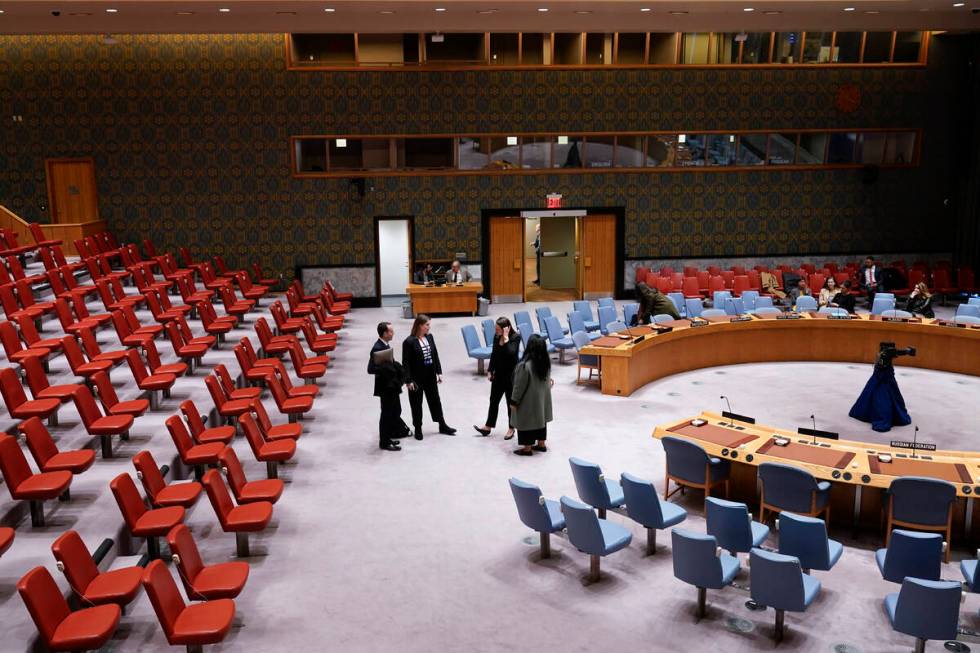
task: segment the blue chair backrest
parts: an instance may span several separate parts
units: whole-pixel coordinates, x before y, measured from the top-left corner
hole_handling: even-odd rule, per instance
[[[701,300],[696,298],[689,298],[685,300],[687,318],[700,317],[703,309],[703,305]]]
[[[957,307],[956,316],[970,316],[980,318],[980,304],[961,304]]]
[[[665,323],[673,321],[674,317],[670,315],[664,314],[658,314],[653,316],[653,322],[657,324]]]
[[[711,308],[709,309],[704,309],[701,313],[701,317],[705,318],[714,317],[720,317],[724,316],[728,314],[725,309],[717,308]]]
[[[546,328],[544,324],[545,318],[552,316],[552,313],[550,307],[545,306],[543,307],[537,307],[535,310],[539,326],[540,332],[545,332]]]
[[[686,312],[686,304],[684,295],[680,292],[669,292],[667,295],[674,305],[677,312],[683,317]]]
[[[483,336],[486,346],[492,348],[495,335],[495,329],[496,325],[494,320],[490,319],[486,319],[482,321]]]
[[[895,629],[921,639],[946,640],[955,640],[958,633],[958,623],[961,595],[961,589],[959,583],[952,581],[933,581],[916,578],[906,578],[902,583],[895,611]]]
[[[816,299],[808,295],[803,295],[797,298],[795,308],[796,312],[813,311],[818,310],[818,305]]]
[[[891,533],[882,575],[885,580],[898,583],[908,576],[930,580],[939,580],[943,555],[941,534],[935,533],[924,533],[895,529]]]
[[[598,517],[591,507],[563,495],[560,500],[562,511],[565,517],[569,541],[579,550],[592,555],[602,555],[604,551],[604,542]]]
[[[582,501],[596,508],[611,508],[609,494],[605,483],[601,478],[601,470],[598,465],[575,457],[570,457],[569,462],[578,495]]]
[[[873,315],[879,315],[886,311],[895,309],[895,302],[894,298],[883,297],[875,295],[871,311]]]
[[[614,306],[599,306],[598,311],[598,318],[600,325],[600,331],[603,335],[607,335],[608,331],[606,327],[609,323],[616,321],[616,311]]]
[[[757,307],[753,314],[760,315],[776,315],[782,313],[780,309],[770,306],[765,307]]]
[[[822,519],[799,515],[789,512],[782,512],[778,518],[779,530],[779,553],[792,556],[798,558],[802,567],[806,569],[827,569],[830,563],[828,537],[826,525]]]
[[[783,509],[798,512],[811,512],[813,494],[817,489],[816,479],[808,472],[799,468],[779,463],[761,463],[758,468],[758,475],[762,482],[766,503],[778,506]]]
[[[665,451],[667,471],[669,475],[693,483],[702,484],[706,482],[706,470],[708,463],[708,457],[703,448],[692,442],[682,439],[668,436],[660,439]]]
[[[800,561],[796,558],[755,548],[750,551],[751,596],[753,600],[768,607],[796,612],[805,610],[803,576]]]
[[[758,291],[752,290],[746,290],[741,293],[741,301],[742,299],[745,311],[753,311],[757,306],[757,302],[760,296]]]
[[[533,328],[533,324],[530,315],[528,311],[518,311],[514,313],[514,322],[520,331],[524,331],[520,327],[525,324]]]
[[[652,482],[639,478],[628,473],[622,473],[620,482],[624,493],[627,513],[630,518],[647,528],[661,528],[663,524],[663,516],[657,492]]]
[[[980,306],[980,296],[976,297],[970,297],[968,300],[968,304],[971,305],[975,305]]]
[[[628,303],[623,305],[623,310],[624,324],[631,325],[634,317],[635,317],[639,310],[639,304],[634,302],[635,303]]]
[[[880,297],[895,300],[895,296],[894,293],[886,292],[880,292],[875,294],[875,298]]]
[[[945,525],[948,519],[948,513],[956,497],[956,488],[951,483],[936,479],[920,477],[900,477],[892,481],[888,490],[890,495],[892,516],[899,521],[936,526]]]
[[[567,313],[567,318],[570,332],[574,333],[578,331],[587,332],[585,324],[586,317],[580,312],[578,310]]]
[[[576,351],[580,351],[584,347],[590,345],[591,339],[585,330],[575,330],[572,334],[572,340],[575,347]],[[586,362],[584,359],[579,362]]]
[[[526,349],[528,342],[530,338],[533,333],[533,329],[529,328],[524,328],[520,329],[520,333],[522,341],[523,347]]]
[[[713,308],[724,308],[728,301],[732,297],[730,291],[726,290],[719,291],[713,291]]]
[[[967,315],[961,315],[954,318],[954,322],[958,324],[980,324],[980,317],[976,317]]]
[[[468,324],[461,327],[461,331],[468,354],[470,354],[481,348],[481,346],[476,329],[473,325]]]
[[[742,298],[731,298],[727,299],[723,308],[727,315],[740,315],[745,312]]]
[[[564,332],[557,318],[553,316],[544,317],[544,326],[548,338],[553,344],[558,341],[562,340],[564,337]]]
[[[716,553],[718,545],[716,539],[712,536],[692,532],[685,529],[673,528],[671,532],[673,569],[674,575],[677,579],[695,586],[711,589],[720,589],[723,585],[723,573],[720,560]]]
[[[910,318],[914,316],[906,311],[898,309],[893,309],[881,312],[882,317],[899,318]]]
[[[521,521],[528,527],[538,532],[553,532],[552,523],[544,503],[542,493],[539,487],[522,481],[516,478],[510,478],[509,483]]]
[[[617,320],[607,324],[607,331],[610,333],[616,333],[621,332],[626,330],[627,326],[624,322]]]
[[[606,307],[611,307],[615,310],[615,302],[614,298],[610,297],[602,297],[597,300],[599,308]]]
[[[773,308],[773,301],[772,297],[768,296],[759,296],[755,301],[754,309],[765,308]]]
[[[585,300],[573,301],[573,311],[580,313],[585,321],[593,321],[591,306],[590,302]]]
[[[751,519],[746,504],[724,500],[713,497],[708,497],[705,504],[706,520],[706,532],[715,537],[721,547],[730,551],[741,552],[748,552],[753,546],[752,540]]]

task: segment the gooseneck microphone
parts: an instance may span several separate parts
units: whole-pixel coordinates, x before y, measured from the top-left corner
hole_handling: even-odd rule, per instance
[[[730,426],[734,428],[734,420],[732,416],[732,411],[731,407],[730,402],[727,396],[723,395],[719,398],[725,400],[728,408],[728,412],[730,420]]]
[[[812,440],[812,444],[816,446],[816,431],[815,414],[811,414],[810,416],[813,428]]]
[[[917,434],[919,430],[918,426],[915,424],[914,429],[911,458],[916,458],[916,450]]]
[[[741,314],[738,311],[737,306],[734,302],[733,298],[730,296],[726,296],[726,302],[731,305],[733,311],[733,315],[737,317]]]

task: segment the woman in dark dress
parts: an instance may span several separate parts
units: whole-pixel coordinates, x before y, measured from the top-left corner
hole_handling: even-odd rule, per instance
[[[403,341],[402,363],[408,377],[408,392],[415,432],[414,438],[422,441],[422,406],[423,394],[427,402],[432,420],[439,424],[439,432],[448,435],[454,435],[456,431],[445,423],[438,387],[442,380],[441,364],[433,336],[429,333],[430,325],[430,317],[420,313],[414,321],[410,336]]]
[[[510,406],[513,384],[513,373],[518,361],[518,356],[521,339],[519,333],[512,328],[511,323],[507,317],[501,317],[496,320],[495,333],[491,355],[489,362],[487,377],[491,383],[490,402],[486,423],[482,428],[474,425],[475,429],[483,436],[489,436],[496,423],[500,399],[505,397],[508,414],[508,430],[504,439],[511,439],[514,434],[514,429],[510,421]]]
[[[535,451],[546,453],[547,423],[553,420],[551,390],[554,381],[550,376],[551,363],[545,340],[541,336],[533,335],[528,340],[523,359],[515,369],[511,403],[511,420],[518,433],[518,441],[521,447],[513,451],[516,455],[529,456]]]

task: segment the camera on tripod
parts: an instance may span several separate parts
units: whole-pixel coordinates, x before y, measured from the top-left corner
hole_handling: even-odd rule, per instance
[[[900,349],[897,348],[894,342],[879,342],[879,358],[884,362],[889,362],[897,357],[904,356],[916,356],[916,351],[915,347],[908,347]]]

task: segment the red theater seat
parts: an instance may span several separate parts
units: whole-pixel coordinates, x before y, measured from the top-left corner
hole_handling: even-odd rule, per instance
[[[139,566],[126,567],[104,572],[100,572],[90,552],[77,532],[73,530],[69,530],[56,539],[51,547],[59,568],[65,575],[71,587],[84,603],[96,605],[113,604],[124,607],[135,599],[140,589],[143,568]]]
[[[206,354],[209,349],[209,345],[202,343],[198,343],[186,342],[180,332],[175,322],[171,321],[164,325],[176,356],[184,361],[189,367],[192,374],[195,362],[199,363],[201,358]]]
[[[262,392],[261,388],[251,387],[237,388],[233,379],[224,364],[217,364],[214,368],[214,372],[217,376],[219,380],[226,397],[230,400],[247,399],[252,400],[257,399],[261,396]]]
[[[127,351],[127,359],[130,369],[139,388],[150,393],[150,406],[152,410],[157,410],[159,406],[158,392],[168,393],[176,381],[176,375],[165,373],[149,374],[142,360],[137,352],[131,349]]]
[[[79,331],[79,335],[83,349],[90,361],[110,361],[114,366],[120,364],[126,357],[127,350],[123,350],[103,351],[98,343],[94,333],[89,329],[83,329]]]
[[[90,468],[95,461],[95,452],[90,449],[84,449],[60,451],[48,431],[38,417],[33,417],[18,424],[17,428],[25,437],[27,446],[41,471],[46,472],[68,471],[73,474],[79,474]]]
[[[68,489],[72,480],[72,474],[68,471],[41,472],[36,474],[32,472],[24,455],[13,436],[0,435],[0,469],[12,498],[19,501],[29,501],[33,526],[38,527],[44,526],[43,501],[57,498]]]
[[[203,444],[195,444],[180,416],[172,415],[165,422],[172,439],[177,449],[178,454],[182,462],[189,467],[194,468],[196,477],[200,478],[203,474],[203,465],[217,465],[218,455],[225,446],[223,442],[211,442]]]
[[[225,638],[231,627],[235,612],[235,605],[233,601],[225,598],[188,605],[185,604],[170,573],[161,561],[155,560],[147,566],[143,576],[144,587],[169,644],[187,646],[190,651],[205,645],[220,643]]]
[[[34,417],[38,417],[44,419],[55,415],[62,402],[56,398],[49,398],[28,400],[17,374],[13,368],[0,368],[0,390],[9,413],[12,417],[22,420]]]
[[[64,403],[72,400],[75,393],[83,386],[78,384],[67,384],[54,386],[50,385],[49,379],[43,368],[41,360],[35,357],[28,357],[23,360],[21,365],[25,375],[26,381],[32,395],[36,399],[47,399],[54,398]]]
[[[15,537],[15,532],[13,528],[0,526],[0,556],[2,556],[13,544]]]
[[[242,427],[256,460],[267,464],[267,475],[269,479],[277,479],[277,463],[289,460],[296,454],[296,441],[291,439],[283,439],[268,441],[264,439],[254,418],[250,413],[241,417]]]
[[[237,418],[244,413],[248,412],[254,399],[231,399],[227,396],[218,379],[214,376],[209,376],[205,379],[205,383],[214,402],[217,411],[219,415],[227,419],[232,419]]]
[[[24,359],[30,357],[37,357],[45,361],[51,354],[51,350],[46,348],[24,348],[14,324],[9,321],[0,321],[0,338],[8,361],[15,364],[21,364]]]
[[[353,299],[353,293],[347,292],[338,292],[335,288],[330,280],[325,281],[324,286],[332,296],[335,301],[340,302],[351,302]]]
[[[205,566],[190,530],[184,524],[179,524],[168,533],[167,539],[174,563],[177,567],[187,595],[192,600],[214,601],[221,599],[233,599],[243,590],[249,575],[249,565],[241,561],[234,561]]]
[[[34,320],[30,319],[25,315],[21,315],[16,320],[20,335],[26,345],[30,349],[47,349],[56,352],[62,350],[62,344],[59,338],[42,339],[36,328]]]
[[[177,506],[189,509],[196,503],[202,490],[202,486],[198,482],[194,481],[167,485],[162,472],[149,451],[141,451],[134,456],[132,461],[148,498],[153,507],[158,508]]]
[[[149,408],[149,401],[143,398],[125,401],[120,401],[107,374],[102,371],[90,377],[106,413],[110,415],[130,415],[134,418],[142,416]]]
[[[74,375],[82,377],[90,377],[98,372],[107,372],[114,366],[111,360],[105,360],[91,361],[87,360],[75,338],[71,336],[64,336],[62,339],[64,354]],[[80,333],[86,330],[82,329]]]
[[[308,347],[312,351],[318,354],[333,351],[336,347],[337,341],[337,337],[334,333],[324,334],[317,334],[315,328],[311,319],[308,317],[303,319],[301,330]]]
[[[98,407],[90,390],[86,387],[82,387],[79,392],[75,394],[73,398],[83,423],[89,434],[100,437],[102,442],[102,454],[104,459],[112,457],[111,442],[111,436],[119,436],[123,439],[128,439],[128,432],[134,421],[134,417],[130,414],[104,415]]]
[[[110,481],[110,487],[125,522],[132,536],[147,538],[148,554],[151,559],[159,558],[159,550],[156,538],[167,533],[175,525],[182,522],[185,516],[185,508],[178,506],[151,509],[147,509],[130,475],[124,472]]]
[[[206,429],[204,421],[194,401],[186,400],[180,404],[181,411],[190,428],[190,432],[196,444],[204,444],[216,442],[227,444],[234,438],[237,429],[233,426],[223,425]]]
[[[267,368],[275,363],[282,363],[274,358],[257,359],[253,348],[249,339],[246,337],[241,339],[240,343],[234,347],[235,355],[243,374],[248,382],[264,382],[268,374]]]
[[[272,517],[273,507],[270,502],[258,502],[235,506],[219,472],[215,470],[209,470],[204,476],[203,483],[223,531],[236,533],[237,551],[240,558],[249,556],[247,532],[260,532],[265,529]]]
[[[236,501],[239,505],[264,501],[275,503],[282,494],[284,487],[283,481],[277,478],[248,481],[235,451],[230,447],[226,447],[219,456],[219,464],[227,479]]]
[[[267,412],[263,404],[257,401],[253,403],[252,412],[259,427],[264,439],[270,441],[288,438],[294,440],[299,438],[302,434],[302,427],[299,423],[272,424]]]
[[[254,306],[254,300],[246,299],[237,299],[234,292],[233,288],[226,286],[222,286],[218,291],[223,304],[224,312],[229,315],[242,316],[251,311]]]
[[[254,277],[254,283],[271,288],[275,286],[280,282],[281,278],[265,277],[261,266],[257,263],[252,263],[251,266]]]
[[[288,351],[291,359],[296,376],[305,380],[310,384],[315,383],[316,379],[323,377],[326,373],[326,368],[329,363],[329,356],[325,355],[320,355],[308,358],[297,340],[290,343]]]
[[[154,341],[150,340],[143,343],[141,347],[151,374],[156,375],[172,375],[175,377],[180,377],[187,373],[188,369],[187,363],[179,362],[166,364],[162,364],[160,356]],[[169,392],[165,390],[165,395],[169,396]]]

